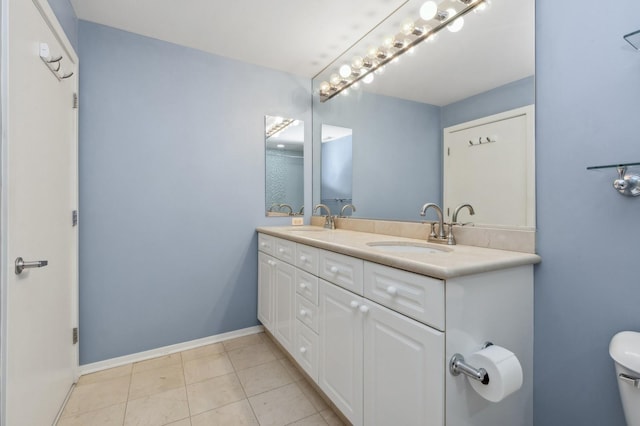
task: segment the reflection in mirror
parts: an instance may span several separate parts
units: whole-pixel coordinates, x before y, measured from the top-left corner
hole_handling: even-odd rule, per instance
[[[349,88],[349,94],[336,96],[325,102],[320,102],[319,91],[322,82],[335,81],[341,67],[360,65],[359,59],[367,59],[371,46],[385,46],[385,39],[397,34],[408,20],[419,26],[432,23],[420,21],[420,8],[425,0],[410,0],[314,78],[313,121],[313,202],[318,204],[323,196],[320,161],[322,124],[329,124],[352,129],[357,136],[352,143],[352,199],[358,210],[358,217],[395,220],[420,221],[419,209],[426,201],[443,205],[443,163],[447,154],[443,146],[445,129],[475,120],[534,104],[534,0],[493,0],[489,9],[480,13],[471,13],[464,17],[464,27],[458,32],[441,31],[436,41],[420,43],[413,55],[403,54],[398,63],[390,63],[384,67],[384,73],[376,73],[372,82]],[[516,226],[535,226],[528,222],[515,224],[483,216],[484,224]],[[442,0],[439,7],[460,6],[460,0]],[[429,213],[427,220],[436,219]],[[450,208],[446,219],[451,220]],[[464,192],[459,198],[465,200]]]
[[[304,215],[304,125],[301,121],[293,119],[266,115],[265,120],[265,139],[266,143],[265,168],[266,172],[265,201],[266,216],[283,216]]]
[[[352,130],[348,128],[323,124],[322,126],[321,135],[322,146],[321,151],[321,202],[329,207],[334,214],[340,213],[345,205],[352,204]],[[351,215],[352,211],[349,209],[345,209],[345,215]]]

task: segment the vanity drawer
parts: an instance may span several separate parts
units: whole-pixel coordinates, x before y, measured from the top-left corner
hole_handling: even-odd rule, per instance
[[[301,295],[315,306],[318,306],[318,278],[315,276],[301,270],[296,269],[296,290],[297,294]]]
[[[331,282],[359,295],[363,295],[363,260],[325,250],[319,250],[319,277]]]
[[[279,259],[293,265],[295,264],[296,244],[295,242],[279,238],[274,237],[274,256]]]
[[[318,326],[319,322],[318,317],[318,308],[305,299],[298,294],[296,297],[296,318],[301,322],[306,325],[315,332],[318,333]]]
[[[263,252],[272,255],[274,254],[274,239],[276,238],[266,234],[258,233],[258,249]]]
[[[406,315],[441,331],[445,331],[445,290],[443,281],[417,274],[408,272],[369,262],[364,263],[364,293],[365,297],[402,314]]]
[[[318,275],[318,249],[316,248],[301,244],[296,244],[296,258],[295,265],[300,268],[314,275]]]
[[[312,331],[305,325],[296,319],[295,326],[295,341],[292,355],[297,362],[312,379],[317,383],[318,379],[318,335]]]

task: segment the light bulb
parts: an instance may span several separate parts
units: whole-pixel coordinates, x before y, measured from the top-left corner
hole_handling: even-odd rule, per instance
[[[341,83],[341,80],[339,75],[334,73],[330,77],[330,83],[334,85],[337,85]]]
[[[329,83],[325,81],[324,81],[320,84],[319,88],[321,93],[328,93],[331,87]]]
[[[341,93],[343,96],[347,96],[349,95],[349,91],[348,89],[344,89]]]
[[[274,122],[277,126],[277,124],[281,124],[283,121],[284,120],[283,117],[277,116],[275,117],[274,118]]]
[[[339,72],[340,76],[341,76],[344,78],[346,78],[350,76],[352,72],[351,67],[350,65],[345,64],[340,67]]]
[[[387,37],[384,41],[383,43],[385,47],[389,49],[393,47],[395,43],[395,41],[394,37]]]
[[[369,84],[374,81],[374,77],[373,73],[370,73],[366,75],[362,80],[365,84]]]
[[[298,126],[300,123],[300,121],[298,120],[294,120],[292,124],[292,126]]]
[[[463,28],[464,24],[464,18],[462,17],[458,17],[460,18],[455,19],[451,24],[447,25],[447,29],[451,32],[454,33],[459,31]]]
[[[399,56],[395,56],[391,61],[391,63],[398,63],[400,59]]]
[[[374,71],[374,73],[380,75],[384,73],[384,68],[386,67],[382,66],[377,68]]]
[[[360,83],[358,82],[356,82],[352,84],[351,87],[352,88],[355,90],[359,89],[360,85]]]
[[[352,63],[352,67],[359,70],[360,69],[362,68],[364,64],[363,59],[361,56],[355,56],[353,59]]]
[[[277,144],[277,148],[285,148],[285,145],[283,144]],[[277,134],[273,136],[277,136],[280,134]]]
[[[375,58],[377,54],[378,50],[378,48],[376,47],[370,47],[368,50],[368,56],[372,58]]]
[[[485,11],[489,9],[491,5],[491,4],[490,0],[485,0],[474,9],[474,13],[480,13]]]
[[[426,2],[421,6],[420,11],[420,17],[425,21],[433,19],[436,15],[438,11],[438,7],[435,1],[429,1]]]
[[[402,28],[402,32],[406,35],[410,35],[412,34],[414,29],[415,29],[415,23],[412,21],[407,21],[403,24]]]

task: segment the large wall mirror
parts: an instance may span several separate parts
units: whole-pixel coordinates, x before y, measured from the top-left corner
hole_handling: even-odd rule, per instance
[[[265,141],[266,145],[265,156],[266,183],[265,190],[265,206],[266,216],[295,216],[304,214],[304,123],[297,119],[266,115],[265,120]]]
[[[374,81],[360,82],[359,87],[350,87],[347,95],[339,94],[325,101],[318,95],[324,82],[340,81],[340,68],[349,65],[352,69],[377,56],[381,49],[394,49],[394,44],[414,37],[411,28],[434,25],[420,18],[420,10],[426,0],[398,1],[399,9],[372,30],[360,41],[324,69],[313,79],[313,204],[337,197],[327,193],[321,172],[332,167],[335,157],[326,156],[322,141],[326,126],[351,129],[351,155],[345,163],[351,163],[351,173],[347,174],[351,188],[350,201],[358,208],[353,217],[411,221],[425,220],[419,214],[420,207],[427,202],[443,203],[443,184],[449,179],[443,175],[445,154],[444,135],[446,129],[458,129],[466,123],[526,107],[533,113],[535,70],[534,27],[535,0],[492,0],[487,10],[471,12],[464,16],[464,26],[455,33],[446,29],[439,32],[435,40],[426,40],[415,47],[414,51],[403,54],[396,63],[387,63],[381,72],[371,73]],[[534,154],[527,157],[527,172],[519,167],[505,168],[508,174],[524,173],[522,180],[530,187],[533,183]],[[525,221],[504,223],[504,218],[494,218],[482,215],[482,225],[533,227],[530,214]],[[459,10],[474,1],[441,0],[435,2],[439,11],[455,8]],[[502,137],[491,149],[511,141],[510,137]],[[528,210],[535,209],[535,200],[529,199]],[[487,152],[484,148],[475,147],[472,153]],[[483,141],[494,134],[481,135]],[[482,174],[484,170],[480,169],[473,173]],[[408,35],[403,40],[403,28]],[[466,216],[464,222],[474,219]]]

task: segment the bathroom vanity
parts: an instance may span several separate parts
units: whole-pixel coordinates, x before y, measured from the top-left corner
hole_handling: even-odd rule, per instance
[[[313,226],[299,227],[258,227],[259,269],[258,296],[258,319],[353,425],[487,425],[532,425],[533,311],[533,265],[541,260],[533,254],[466,246],[438,246],[407,238],[338,229],[330,230]],[[515,353],[522,366],[525,380],[519,390],[497,403],[486,401],[472,389],[464,375],[454,376],[449,372],[449,361],[455,353],[466,355],[479,350],[488,340]]]

